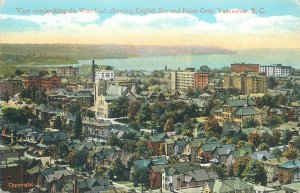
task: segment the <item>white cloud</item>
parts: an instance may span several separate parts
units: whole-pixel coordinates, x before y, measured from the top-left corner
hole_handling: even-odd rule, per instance
[[[178,26],[182,27],[186,27],[196,25],[199,21],[199,19],[195,16],[189,14],[183,13],[178,14],[164,13],[158,13],[156,14],[150,14],[141,16],[137,15],[132,15],[118,14],[108,19],[103,22],[103,25],[109,27],[115,27],[136,28],[144,27],[151,28],[167,28],[178,27]]]
[[[95,13],[82,13],[78,12],[78,13],[55,14],[49,13],[50,14],[40,15],[18,15],[0,14],[0,19],[9,19],[25,21],[34,23],[41,26],[42,29],[54,29],[58,28],[69,29],[74,29],[74,27],[80,27],[80,25],[87,24],[92,24],[99,19],[100,19],[99,15]]]

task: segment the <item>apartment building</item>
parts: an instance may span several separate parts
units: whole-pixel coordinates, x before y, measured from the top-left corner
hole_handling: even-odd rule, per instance
[[[95,70],[95,80],[110,80],[114,79],[114,71],[110,70]]]
[[[260,65],[258,64],[253,64],[237,63],[233,63],[235,64],[231,64],[231,72],[239,73],[250,72],[254,72],[259,73],[260,67]]]
[[[290,75],[291,71],[291,66],[284,66],[281,64],[273,64],[275,65],[264,66],[260,66],[259,68],[259,72],[264,73],[268,76],[286,76]]]
[[[171,73],[172,81],[172,90],[185,90],[189,88],[194,88],[192,89],[198,88],[202,90],[204,90],[208,84],[209,74],[209,73],[202,72],[198,72],[193,69],[195,68],[188,68],[184,71],[175,71]]]
[[[59,67],[58,70],[58,74],[62,76],[78,76],[79,74],[79,67],[68,66],[66,67]]]
[[[240,90],[242,95],[247,95],[261,93],[266,93],[267,91],[267,78],[266,76],[250,75],[244,74],[240,74],[242,75],[226,75],[224,78],[224,88],[226,89],[231,88],[235,88]]]

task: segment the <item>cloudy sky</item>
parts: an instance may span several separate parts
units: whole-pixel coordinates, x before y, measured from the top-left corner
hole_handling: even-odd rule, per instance
[[[65,0],[0,0],[0,43],[74,43],[85,44],[122,44],[145,45],[200,45],[239,49],[240,48],[300,48],[300,0],[172,0]],[[80,11],[86,9],[85,13]]]

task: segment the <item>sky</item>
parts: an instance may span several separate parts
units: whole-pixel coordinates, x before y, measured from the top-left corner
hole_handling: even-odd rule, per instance
[[[83,44],[118,44],[171,46],[169,45],[186,46],[210,46],[234,49],[261,48],[300,48],[300,0],[178,0],[63,0],[0,0],[0,43],[34,43]]]

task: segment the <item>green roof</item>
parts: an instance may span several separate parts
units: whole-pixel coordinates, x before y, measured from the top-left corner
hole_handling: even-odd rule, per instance
[[[27,170],[25,171],[29,174],[35,174],[39,172],[40,171],[40,167],[38,166],[36,166]]]
[[[146,168],[150,165],[151,161],[150,159],[147,160],[145,159],[141,160],[135,160],[134,163],[135,167],[140,168],[141,169]]]
[[[165,143],[168,144],[174,144],[175,143],[173,139],[169,138],[170,139],[165,139]]]
[[[242,158],[246,155],[248,154],[252,154],[252,152],[253,152],[251,147],[243,147],[245,148],[241,148],[235,151],[234,153],[234,157],[237,158]]]
[[[249,190],[253,190],[253,188],[252,186],[248,184],[244,181],[240,179],[230,179],[226,180],[222,180],[224,181],[218,180],[216,180],[213,188],[213,192],[217,192],[220,193],[225,192],[223,193],[239,191]]]
[[[215,148],[220,147],[221,147],[221,143],[219,142],[215,142],[211,143],[203,144],[202,147],[203,151],[208,152],[213,151]]]
[[[242,107],[238,109],[232,114],[236,115],[243,116],[253,115],[257,115],[261,113],[260,112],[251,107]]]
[[[242,107],[247,105],[251,106],[255,106],[255,102],[251,99],[247,99],[243,100],[230,100],[226,101],[225,105],[226,104],[230,105],[228,106],[237,107]]]
[[[290,169],[300,168],[300,161],[298,160],[293,160],[289,161],[280,165],[281,168]]]

